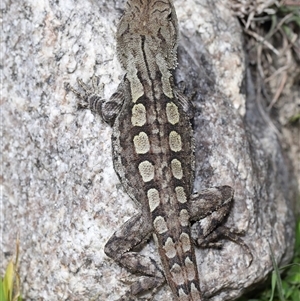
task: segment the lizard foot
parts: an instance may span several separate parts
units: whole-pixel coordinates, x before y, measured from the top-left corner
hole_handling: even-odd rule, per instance
[[[77,78],[77,81],[79,86],[83,92],[79,91],[69,84],[66,85],[66,89],[72,91],[80,100],[78,103],[78,109],[84,109],[88,108],[96,112],[100,109],[97,108],[100,107],[103,101],[101,96],[103,89],[103,84],[99,85],[99,77],[98,77],[94,75],[92,78],[92,85],[90,86],[84,83],[81,79]]]
[[[236,243],[243,248],[243,249],[247,254],[249,258],[249,261],[248,266],[250,266],[252,262],[253,258],[252,252],[248,246],[243,240],[240,236],[241,236],[245,235],[245,231],[241,230],[231,229],[225,226],[220,226],[207,236],[203,238],[204,237],[195,237],[195,233],[194,232],[193,237],[195,241],[196,246],[203,248],[211,247],[216,248],[221,248],[223,245],[223,243],[217,241],[224,238]]]

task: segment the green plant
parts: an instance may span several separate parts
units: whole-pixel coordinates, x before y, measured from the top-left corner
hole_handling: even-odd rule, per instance
[[[270,277],[266,283],[267,288],[262,292],[255,294],[256,295],[251,294],[251,297],[244,296],[237,301],[300,301],[300,217],[297,222],[296,229],[296,234],[295,251],[294,258],[291,264],[284,266],[279,268],[274,258],[273,254],[271,255],[274,269]]]
[[[6,269],[5,274],[3,278],[1,278],[0,285],[0,300],[3,301],[22,301],[21,295],[20,292],[20,280],[18,272],[18,266],[19,246],[19,242],[17,239],[16,246],[16,258],[14,262],[12,258],[8,263]]]

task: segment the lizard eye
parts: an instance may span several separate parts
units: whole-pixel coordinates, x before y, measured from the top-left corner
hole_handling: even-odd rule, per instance
[[[172,12],[170,12],[167,17],[168,22],[169,21],[172,21]]]

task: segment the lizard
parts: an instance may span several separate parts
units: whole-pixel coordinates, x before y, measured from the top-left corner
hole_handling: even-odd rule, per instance
[[[107,100],[102,99],[99,78],[93,77],[91,87],[78,78],[82,92],[68,86],[80,99],[79,107],[88,108],[100,115],[104,121],[111,125],[113,129],[111,138],[114,168],[125,190],[132,200],[138,205],[140,212],[128,220],[120,229],[116,231],[105,245],[104,252],[130,271],[143,275],[131,285],[130,289],[120,300],[135,300],[147,291],[152,291],[151,299],[161,285],[167,282],[176,301],[199,301],[204,300],[200,287],[200,282],[195,253],[195,245],[199,247],[220,247],[220,243],[216,242],[221,236],[238,243],[251,257],[251,252],[240,236],[240,232],[232,230],[221,224],[231,209],[234,191],[230,186],[222,186],[205,189],[197,193],[193,193],[195,161],[192,122],[194,111],[192,101],[174,84],[173,71],[177,65],[178,21],[172,0],[128,0],[117,29],[117,55],[125,74],[115,93]],[[161,264],[136,252],[137,247],[143,244],[152,234],[157,247]],[[191,220],[195,222],[196,239],[191,236]]]

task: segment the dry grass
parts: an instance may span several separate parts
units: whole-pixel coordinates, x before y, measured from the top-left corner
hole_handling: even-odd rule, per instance
[[[272,96],[268,100],[268,111],[272,108],[283,92],[284,88],[295,84],[299,84],[300,68],[300,1],[291,0],[281,1],[276,1],[272,0],[266,1],[261,0],[253,1],[249,1],[243,0],[239,1],[233,0],[233,8],[235,12],[240,18],[245,32],[248,37],[247,42],[247,47],[252,61],[251,63],[256,65],[259,76],[267,86]]]
[[[298,174],[298,183],[300,183],[300,167],[299,163],[300,155],[300,0],[288,0],[284,1],[264,0],[251,1],[247,0],[232,0],[232,6],[242,25],[245,35],[246,48],[252,73],[256,81],[256,89],[257,101],[261,108],[262,117],[267,115],[268,123],[272,119],[274,123],[270,124],[281,140],[283,147],[289,155],[294,166],[295,178]],[[300,275],[299,271],[300,259],[299,247],[300,239],[300,220],[298,216],[295,255],[292,264],[285,269],[285,275],[281,280],[278,272],[279,268],[275,264],[273,274],[266,289],[258,295],[253,295],[239,299],[243,301],[253,300],[258,301],[283,300],[300,301]],[[296,209],[299,213],[300,195],[296,203]]]

